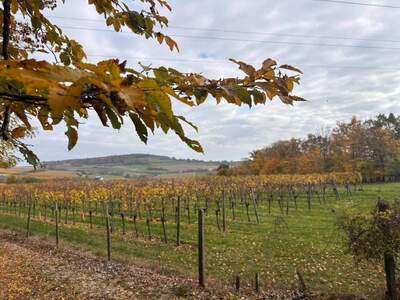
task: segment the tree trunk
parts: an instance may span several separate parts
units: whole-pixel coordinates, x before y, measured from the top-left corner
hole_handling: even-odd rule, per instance
[[[8,60],[9,56],[8,49],[10,37],[11,15],[11,0],[3,0],[3,31],[2,36],[3,40],[2,45],[2,54],[4,60]],[[10,116],[11,112],[8,104],[5,109],[3,117],[3,121],[0,132],[3,140],[8,140],[9,137],[8,134],[10,120]]]

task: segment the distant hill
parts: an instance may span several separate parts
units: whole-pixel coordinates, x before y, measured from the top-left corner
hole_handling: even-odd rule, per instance
[[[178,159],[165,156],[161,156],[148,154],[129,154],[127,155],[116,155],[101,157],[44,162],[43,164],[45,169],[53,171],[67,171],[89,176],[116,177],[134,178],[148,176],[166,176],[189,175],[202,175],[215,173],[216,168],[222,163],[217,161],[207,161],[188,159]]]

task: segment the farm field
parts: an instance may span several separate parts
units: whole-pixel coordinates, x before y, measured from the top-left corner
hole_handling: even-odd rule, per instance
[[[316,193],[311,196],[310,208],[305,194],[299,193],[296,203],[288,201],[280,207],[276,196],[269,206],[268,198],[259,197],[257,213],[260,224],[256,223],[256,213],[250,208],[248,215],[245,206],[237,205],[235,212],[226,204],[226,229],[223,233],[221,219],[211,203],[207,211],[205,233],[206,261],[206,277],[234,287],[235,276],[239,275],[242,287],[254,285],[255,273],[259,273],[262,290],[287,288],[294,289],[298,288],[297,269],[303,274],[306,284],[310,289],[331,294],[340,288],[340,292],[368,296],[376,295],[377,290],[384,288],[384,275],[381,265],[370,263],[356,264],[351,256],[345,253],[345,242],[337,226],[337,216],[346,211],[367,213],[372,210],[379,196],[391,202],[396,198],[400,190],[400,183],[364,185],[363,189],[350,187],[351,196],[345,188],[339,188],[339,198],[328,188],[324,198]],[[176,245],[176,224],[174,215],[168,213],[168,203],[164,204],[166,208],[165,222],[166,234],[164,235],[162,223],[157,209],[153,207],[151,218],[138,215],[135,222],[127,212],[124,218],[124,226],[119,212],[116,207],[112,219],[111,255],[113,260],[121,262],[139,264],[147,267],[169,272],[174,272],[195,278],[197,273],[197,215],[194,202],[189,205],[189,211],[182,200],[180,220],[180,246]],[[70,211],[66,225],[65,216],[61,208],[60,215],[60,245],[70,245],[103,257],[107,257],[105,220],[102,216],[93,212],[91,227],[87,211],[85,214]],[[33,235],[54,241],[55,231],[51,208],[40,209],[39,204],[31,218],[30,230]],[[0,229],[25,230],[27,222],[25,209],[1,202]],[[176,199],[169,199],[176,205]]]
[[[179,176],[204,175],[214,173],[221,162],[181,159],[173,158],[165,156],[150,155],[142,154],[131,154],[127,155],[115,155],[104,157],[96,157],[83,159],[43,162],[47,170],[71,172],[92,176],[102,176],[108,179],[110,177],[122,179],[125,178],[150,177],[155,176]]]
[[[32,178],[42,180],[47,180],[57,178],[77,178],[79,177],[76,172],[64,171],[60,171],[46,170],[36,171],[31,167],[15,167],[13,168],[0,168],[0,176],[6,178],[10,176],[14,176],[16,178]]]

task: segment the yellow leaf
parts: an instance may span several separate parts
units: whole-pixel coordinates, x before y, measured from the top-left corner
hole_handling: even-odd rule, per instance
[[[277,63],[275,60],[274,60],[270,58],[266,59],[262,64],[262,69],[266,71],[272,70],[271,69],[272,67],[278,64]]]
[[[172,52],[175,47],[176,49],[179,53],[179,49],[177,43],[171,38],[167,36],[164,37],[165,41],[169,47]]]
[[[240,61],[236,61],[235,59],[228,59],[231,61],[239,65],[239,69],[241,70],[249,76],[253,77],[256,72],[255,68],[254,67],[250,65]]]
[[[129,87],[127,88],[123,88],[121,92],[120,93],[121,98],[124,99],[125,103],[131,108],[135,108],[135,104],[142,102],[142,104],[145,100],[145,96],[144,92],[140,89],[133,87]]]
[[[68,127],[67,131],[65,133],[67,136],[69,141],[68,144],[68,150],[72,150],[75,145],[76,145],[78,138],[78,133],[76,129],[72,127]]]
[[[157,41],[161,44],[164,40],[164,35],[160,33],[157,33],[156,36]]]
[[[81,103],[79,99],[68,94],[65,90],[60,87],[51,87],[49,90],[48,101],[51,111],[54,117],[58,118],[63,116],[64,111],[68,108],[72,108],[76,109],[81,107]]]
[[[288,65],[281,65],[279,68],[285,69],[300,73],[301,74],[303,74],[303,72],[299,69],[295,67]]]

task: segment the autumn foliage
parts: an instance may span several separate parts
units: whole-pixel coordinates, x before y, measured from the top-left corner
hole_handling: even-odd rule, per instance
[[[380,115],[373,119],[363,122],[354,118],[348,123],[338,123],[336,127],[332,129],[330,133],[317,135],[310,134],[304,139],[295,139],[280,141],[262,149],[252,152],[249,160],[245,161],[238,166],[229,170],[229,173],[225,168],[225,174],[250,174],[257,175],[280,174],[304,174],[338,172],[360,172],[366,181],[372,181],[388,179],[398,179],[400,175],[400,163],[399,159],[400,151],[399,129],[400,119],[392,114],[387,116]]]
[[[276,97],[286,104],[304,100],[292,94],[295,84],[299,83],[300,69],[287,65],[278,65],[274,59],[266,59],[258,68],[244,62],[231,59],[244,74],[233,78],[210,79],[200,74],[186,72],[167,67],[151,67],[142,65],[137,69],[128,66],[128,62],[112,59],[95,63],[88,62],[83,47],[76,41],[71,39],[63,33],[62,29],[45,17],[44,12],[49,9],[54,10],[62,3],[52,0],[4,0],[0,18],[2,33],[2,59],[0,63],[0,139],[9,143],[9,149],[20,151],[28,162],[37,165],[38,159],[22,141],[32,129],[31,120],[36,119],[41,125],[43,130],[51,130],[60,123],[65,123],[69,150],[76,145],[78,138],[78,129],[80,122],[90,116],[89,111],[95,111],[102,125],[119,129],[127,120],[131,121],[141,141],[146,143],[149,135],[159,128],[164,132],[174,131],[183,142],[198,153],[203,151],[199,142],[187,137],[182,124],[185,123],[197,130],[197,127],[183,116],[176,115],[172,108],[174,100],[191,107],[199,106],[211,96],[218,102],[225,101],[232,104],[251,106],[264,103]],[[162,29],[168,25],[168,19],[159,12],[160,9],[172,10],[166,0],[143,0],[135,2],[116,0],[90,0],[88,5],[94,8],[98,14],[104,16],[104,23],[118,32],[124,28],[147,39],[155,39],[158,43],[167,45],[171,51],[179,51],[177,43],[170,37],[162,33]],[[36,60],[36,53],[46,54],[47,60]],[[22,21],[17,21],[16,14],[24,16]],[[284,74],[284,70],[289,71],[291,75]],[[3,161],[8,158],[0,156]]]

